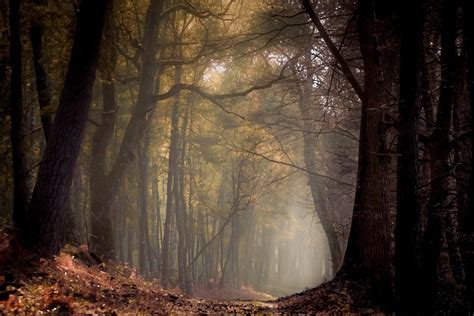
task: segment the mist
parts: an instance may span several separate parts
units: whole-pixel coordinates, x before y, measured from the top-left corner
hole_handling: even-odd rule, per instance
[[[0,0],[0,312],[132,313],[142,310],[159,313],[357,313],[472,314],[474,303],[474,202],[473,81],[472,1],[434,0],[390,1],[383,5],[371,0],[34,0],[30,1]]]

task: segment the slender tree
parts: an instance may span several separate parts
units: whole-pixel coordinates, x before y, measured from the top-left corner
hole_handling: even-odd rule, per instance
[[[118,154],[110,172],[106,175],[106,184],[101,187],[96,197],[91,203],[91,230],[92,234],[91,239],[91,248],[97,253],[105,258],[111,259],[115,257],[114,244],[115,246],[112,220],[112,204],[115,197],[125,176],[130,163],[133,161],[134,153],[137,148],[137,143],[140,139],[149,122],[148,117],[153,107],[153,101],[151,97],[155,91],[155,82],[158,71],[158,66],[156,62],[156,56],[158,48],[158,29],[160,22],[163,5],[163,1],[153,0],[149,4],[145,20],[144,32],[142,42],[144,46],[141,55],[141,70],[139,82],[140,89],[136,103],[130,121],[128,125]]]
[[[10,7],[9,21],[10,31],[10,54],[11,66],[10,103],[11,131],[12,154],[13,164],[13,208],[13,218],[16,229],[20,230],[24,229],[24,224],[27,207],[28,205],[29,193],[27,177],[27,163],[25,155],[26,146],[25,141],[25,122],[22,93],[22,59],[21,28],[20,1],[10,0]]]
[[[40,115],[45,139],[48,140],[52,123],[51,108],[51,86],[44,66],[43,41],[43,28],[42,21],[37,17],[31,22],[30,33],[30,38],[32,49],[33,64],[35,73],[35,78],[36,88],[40,110]],[[34,0],[34,4],[40,8],[48,4],[47,0]]]

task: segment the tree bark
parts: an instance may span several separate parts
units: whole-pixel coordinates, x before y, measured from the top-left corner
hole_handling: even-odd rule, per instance
[[[11,83],[10,86],[10,107],[11,129],[12,160],[13,164],[13,219],[16,230],[21,234],[26,232],[25,223],[25,218],[27,211],[29,195],[29,191],[27,173],[27,162],[25,154],[26,147],[24,135],[25,133],[25,121],[22,94],[22,57],[21,34],[21,28],[20,1],[10,0],[9,5],[10,9],[9,16],[10,38]]]
[[[408,4],[404,2],[400,6],[401,36],[400,59],[400,87],[398,152],[397,171],[397,211],[395,233],[395,249],[396,253],[395,264],[395,280],[398,303],[397,307],[399,312],[408,313],[415,313],[421,311],[419,299],[421,282],[420,257],[420,207],[418,197],[418,126],[420,107],[420,96],[421,86],[420,82],[423,27],[423,0],[416,0]]]
[[[474,138],[471,134],[471,156],[467,207],[461,214],[462,246],[462,254],[466,275],[466,298],[468,311],[472,313],[474,310]],[[464,20],[463,27],[464,42],[467,56],[469,100],[470,108],[470,123],[471,133],[474,131],[474,37],[472,25],[472,18],[474,15],[474,2],[469,0],[463,0],[463,16]]]
[[[148,170],[149,156],[148,154],[150,142],[150,137],[148,130],[144,138],[142,147],[139,151],[139,184],[139,211],[140,209],[139,218],[139,243],[140,265],[140,273],[146,276],[149,271],[149,262],[151,262],[151,256],[149,246],[148,219]]]
[[[56,116],[56,120],[51,132],[40,167],[36,184],[26,218],[26,228],[20,239],[24,246],[36,250],[40,255],[49,256],[56,254],[60,248],[60,241],[64,231],[66,215],[66,207],[69,196],[72,180],[84,133],[99,56],[99,51],[104,23],[107,9],[108,1],[82,0],[77,21],[73,47],[67,73]]]
[[[391,299],[390,252],[390,227],[388,199],[388,171],[390,163],[390,159],[387,148],[387,125],[385,118],[386,106],[391,100],[390,92],[393,85],[393,79],[390,75],[396,62],[391,53],[398,44],[398,38],[394,33],[391,6],[379,6],[368,0],[360,0],[359,5],[359,41],[364,64],[364,81],[365,99],[362,103],[359,144],[359,153],[357,183],[351,228],[345,258],[343,270],[353,276],[368,275],[373,282],[377,294],[384,303],[389,303]]]
[[[36,88],[40,110],[40,116],[42,124],[45,140],[48,141],[51,126],[53,122],[51,112],[51,86],[44,66],[43,43],[42,36],[43,38],[43,29],[42,22],[34,19],[31,24],[30,33],[30,40],[32,47],[33,64],[35,73],[35,78]],[[37,6],[46,5],[48,0],[34,0],[34,2]]]
[[[429,140],[428,147],[430,152],[431,186],[428,205],[427,224],[423,242],[423,266],[425,291],[423,291],[424,305],[425,310],[435,311],[436,296],[438,291],[439,261],[443,232],[445,228],[451,230],[446,233],[457,229],[453,227],[445,227],[447,217],[452,210],[449,199],[449,190],[451,186],[449,159],[450,149],[449,139],[453,106],[456,65],[456,28],[457,6],[456,1],[443,0],[441,8],[441,71],[440,94],[435,127]]]

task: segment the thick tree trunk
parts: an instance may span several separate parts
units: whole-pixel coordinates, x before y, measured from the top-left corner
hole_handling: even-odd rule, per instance
[[[44,256],[51,256],[59,251],[61,238],[63,234],[66,216],[66,208],[75,167],[81,145],[86,123],[99,56],[99,50],[108,1],[81,0],[72,51],[67,73],[56,116],[56,121],[51,130],[50,135],[40,167],[36,184],[26,218],[26,227],[21,236],[21,242],[28,248],[34,249]]]
[[[20,23],[21,19],[20,12],[20,1],[14,0],[10,0],[9,4],[10,10],[9,16],[10,38],[10,54],[11,68],[10,101],[11,136],[13,171],[13,219],[15,227],[21,235],[28,230],[25,227],[25,216],[27,211],[29,192],[27,174],[27,161],[25,155],[26,146],[24,137],[25,131],[25,122],[22,95],[22,58],[21,35]]]
[[[368,275],[374,283],[377,295],[386,303],[391,302],[390,247],[390,227],[388,197],[388,175],[390,160],[387,148],[387,127],[385,121],[386,104],[391,101],[390,91],[392,90],[393,79],[390,74],[396,60],[391,55],[391,50],[395,49],[399,39],[394,34],[391,6],[378,6],[369,0],[360,0],[359,5],[359,37],[364,66],[364,87],[366,99],[362,103],[357,184],[352,221],[343,270],[354,276]]]
[[[421,87],[420,83],[423,21],[424,21],[422,0],[417,0],[407,4],[400,5],[401,19],[400,75],[399,134],[397,151],[398,155],[397,172],[397,212],[395,232],[396,252],[395,264],[396,282],[396,292],[398,296],[398,311],[407,313],[411,312],[415,313],[420,311],[420,304],[419,300],[421,280],[420,259],[420,207],[418,199],[418,126],[420,107],[420,95]]]

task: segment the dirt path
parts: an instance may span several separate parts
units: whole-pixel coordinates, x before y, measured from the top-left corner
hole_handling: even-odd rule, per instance
[[[185,299],[173,303],[169,306],[168,313],[188,314],[190,313],[197,314],[240,314],[273,314],[277,313],[277,303],[273,302],[245,301],[213,301],[194,299]]]
[[[356,281],[339,278],[313,289],[275,300],[266,301],[258,296],[248,296],[256,300],[219,300],[226,291],[218,288],[209,290],[215,299],[201,299],[188,297],[173,289],[169,290],[163,289],[157,281],[148,281],[138,276],[134,270],[123,265],[113,264],[88,266],[70,254],[62,253],[53,260],[41,260],[29,265],[13,265],[8,273],[0,273],[0,313],[30,313],[97,314],[134,315],[138,313],[174,315],[205,314],[235,315],[314,314],[321,312],[328,313],[362,313],[369,314],[381,312],[370,298],[370,288],[364,281]]]

